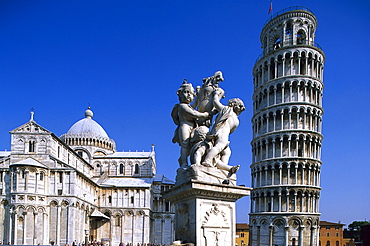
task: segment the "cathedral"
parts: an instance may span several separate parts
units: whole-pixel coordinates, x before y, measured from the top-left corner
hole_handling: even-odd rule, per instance
[[[11,151],[0,151],[0,193],[1,197],[0,216],[0,240],[5,244],[28,245],[50,245],[81,244],[96,242],[106,245],[115,245],[131,243],[135,245],[149,243],[168,244],[173,241],[174,215],[171,203],[162,198],[161,192],[171,188],[175,183],[157,172],[154,145],[148,152],[122,152],[116,151],[115,141],[109,137],[103,127],[93,120],[93,113],[89,107],[85,112],[85,117],[74,124],[66,133],[59,137],[36,122],[32,111],[30,121],[11,131]]]

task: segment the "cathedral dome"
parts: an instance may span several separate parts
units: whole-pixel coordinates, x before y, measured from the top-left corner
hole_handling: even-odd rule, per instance
[[[67,133],[62,135],[61,138],[63,141],[69,145],[90,145],[98,147],[101,147],[109,149],[115,149],[115,144],[113,140],[109,138],[108,134],[106,132],[97,122],[92,119],[93,113],[89,108],[85,112],[85,118],[80,120],[74,124],[72,126],[67,132]]]
[[[77,135],[83,137],[93,137],[109,139],[109,138],[106,132],[97,122],[92,119],[93,115],[93,112],[89,109],[88,108],[85,112],[85,118],[80,120],[73,125],[68,131],[65,135]]]

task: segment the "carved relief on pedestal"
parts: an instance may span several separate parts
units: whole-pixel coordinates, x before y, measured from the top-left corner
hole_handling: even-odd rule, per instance
[[[228,211],[226,212],[221,208],[219,204],[213,203],[211,208],[207,211],[206,211],[202,221],[203,236],[204,236],[206,246],[223,246],[232,245],[230,231],[230,219],[228,215]]]

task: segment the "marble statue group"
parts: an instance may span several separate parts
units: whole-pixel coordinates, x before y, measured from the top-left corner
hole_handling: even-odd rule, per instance
[[[172,142],[180,144],[180,156],[179,160],[180,168],[184,169],[202,167],[217,168],[215,169],[226,171],[226,179],[236,173],[240,166],[238,165],[232,166],[228,164],[231,153],[229,145],[229,135],[235,131],[239,124],[238,116],[245,110],[244,104],[240,98],[230,99],[227,105],[223,105],[220,101],[224,96],[225,93],[223,89],[219,87],[219,83],[224,80],[223,76],[221,71],[217,71],[214,75],[203,79],[203,84],[195,90],[192,85],[185,80],[180,87],[177,92],[179,103],[174,106],[171,114],[174,122],[177,125]],[[188,160],[190,158],[190,167]]]

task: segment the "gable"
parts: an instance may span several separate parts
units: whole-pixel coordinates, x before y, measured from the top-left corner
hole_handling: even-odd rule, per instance
[[[26,133],[43,134],[43,133],[50,134],[51,132],[41,126],[34,121],[30,121],[20,126],[15,129],[9,132],[12,134],[22,133]]]

